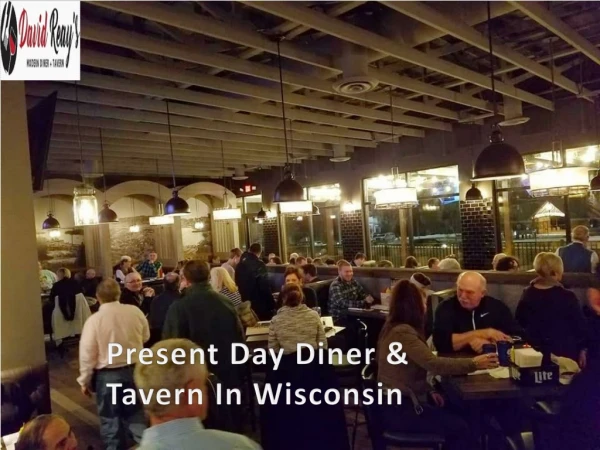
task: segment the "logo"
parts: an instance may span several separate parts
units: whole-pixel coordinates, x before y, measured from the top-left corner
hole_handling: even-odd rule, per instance
[[[0,70],[0,80],[80,80],[80,3],[76,1],[0,1],[2,12],[0,27],[0,48],[3,70]]]
[[[2,41],[0,51],[4,71],[9,75],[13,73],[17,57],[17,46],[18,42],[17,25],[15,10],[11,2],[7,2],[4,6],[2,13],[0,32],[0,36]]]
[[[480,314],[480,318],[482,318],[489,314],[489,312],[484,313]]]

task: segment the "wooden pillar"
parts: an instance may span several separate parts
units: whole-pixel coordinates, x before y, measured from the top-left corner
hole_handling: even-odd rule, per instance
[[[112,276],[111,244],[109,224],[100,224],[96,226],[87,226],[83,227],[86,262],[87,267],[91,267],[95,269],[98,275],[107,278]]]
[[[326,234],[327,254],[330,255],[335,255],[335,240],[334,227],[336,219],[331,219],[330,215],[327,215],[324,219],[326,231],[325,236]]]
[[[511,224],[509,194],[508,192],[502,192],[499,197],[502,201],[501,206],[503,214],[503,230],[505,241],[503,252],[509,255],[514,255],[513,240],[513,234]]]
[[[408,256],[408,211],[405,209],[399,209],[400,229],[401,251],[401,264],[403,265],[405,261]]]

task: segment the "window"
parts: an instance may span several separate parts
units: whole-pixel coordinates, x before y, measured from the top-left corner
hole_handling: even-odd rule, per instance
[[[236,206],[242,210],[242,220],[238,221],[240,241],[240,249],[245,250],[253,243],[260,243],[262,247],[264,244],[262,226],[256,219],[256,215],[260,210],[262,206],[262,194],[255,195],[237,198],[237,202]]]
[[[392,176],[382,176],[364,180],[365,206],[365,213],[368,219],[368,234],[370,246],[370,257],[378,261],[384,259],[392,261],[395,267],[403,267],[406,256],[412,255],[416,257],[420,265],[426,265],[429,258],[436,257],[441,259],[451,254],[460,258],[460,220],[458,186],[458,165],[440,168],[423,170],[400,175],[401,180],[406,175],[408,187],[416,187],[419,204],[416,208],[401,210],[376,210],[374,192],[392,186]],[[405,239],[405,248],[403,252],[402,243]]]
[[[590,244],[593,249],[600,249],[600,204],[597,195],[582,194],[578,195],[537,197],[531,195],[528,176],[524,176],[519,179],[500,180],[496,182],[499,217],[498,226],[502,244],[502,252],[512,255],[519,259],[522,267],[526,269],[532,268],[535,256],[540,252],[549,251],[554,252],[557,248],[570,242],[569,230],[578,225],[588,226],[591,235]],[[565,150],[567,166],[591,167],[600,157],[598,146],[589,146]],[[551,151],[523,156],[527,173],[560,166],[560,156],[555,153],[554,162]],[[596,174],[590,170],[590,178]]]
[[[308,199],[313,202],[313,214],[308,213],[297,215],[285,214],[281,219],[284,226],[283,234],[285,244],[283,260],[288,260],[290,253],[297,253],[301,255],[325,259],[330,257],[337,260],[343,256],[341,241],[340,222],[339,216],[340,212],[340,200],[341,194],[339,184],[309,187],[306,191]]]

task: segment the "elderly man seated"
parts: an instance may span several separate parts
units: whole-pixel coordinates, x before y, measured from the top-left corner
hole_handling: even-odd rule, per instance
[[[139,307],[147,317],[150,311],[150,306],[155,295],[153,288],[143,286],[141,274],[134,272],[129,274],[125,278],[125,286],[121,293],[120,302],[123,304],[130,304]]]
[[[458,351],[471,350],[480,353],[484,344],[511,339],[515,335],[522,336],[522,330],[514,319],[508,307],[501,301],[486,295],[487,284],[485,279],[480,273],[468,271],[459,275],[457,282],[457,294],[441,303],[436,309],[433,333],[433,341],[437,350],[444,353]]]
[[[245,436],[213,429],[205,429],[202,422],[208,416],[209,390],[207,383],[208,371],[206,366],[196,358],[196,363],[192,363],[192,353],[201,348],[188,339],[167,339],[159,342],[152,347],[153,358],[149,364],[137,364],[134,375],[136,386],[152,399],[145,407],[150,423],[150,428],[146,429],[139,449],[177,449],[181,450],[192,449],[224,449],[257,450],[261,447]],[[160,362],[159,349],[163,349],[168,356],[176,350],[185,356],[177,358],[186,364],[177,364],[170,360],[165,364]],[[168,391],[171,402],[157,401],[157,396],[152,394],[159,391]]]
[[[138,265],[136,269],[142,276],[144,278],[154,278],[162,276],[162,262],[158,261],[158,257],[156,252],[151,250],[147,252],[147,256],[145,260]]]

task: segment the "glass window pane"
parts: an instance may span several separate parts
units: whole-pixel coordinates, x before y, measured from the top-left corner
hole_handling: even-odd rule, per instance
[[[419,206],[405,212],[407,216],[407,255],[414,255],[421,265],[425,265],[430,257],[442,258],[454,253],[460,259],[460,222],[458,188],[458,165],[400,174],[395,180],[391,175],[378,177],[364,180],[365,202],[369,203],[367,209],[371,254],[371,258],[377,260],[387,259],[393,262],[394,266],[399,267],[403,265],[401,243],[400,210],[376,210],[374,194],[378,190],[392,187],[399,183],[403,185],[406,179],[409,187],[416,187]]]
[[[518,188],[498,193],[499,221],[499,227],[502,239],[502,252],[516,257],[520,261],[522,269],[530,270],[533,266],[533,261],[537,253],[545,251],[552,252],[566,243],[566,224],[564,199],[560,197],[553,197],[537,198],[531,196],[526,188]]]
[[[331,207],[320,207],[320,215],[312,216],[313,224],[314,246],[313,257],[325,259],[330,258],[337,260],[343,256],[340,233],[340,217],[339,219],[340,210],[339,206]]]
[[[286,262],[289,258],[291,253],[297,253],[304,256],[312,256],[310,229],[310,222],[311,216],[292,216],[286,215],[283,219],[286,237],[286,253],[283,258]]]

